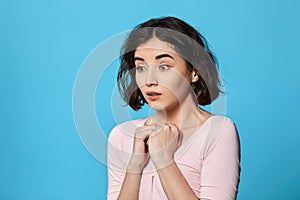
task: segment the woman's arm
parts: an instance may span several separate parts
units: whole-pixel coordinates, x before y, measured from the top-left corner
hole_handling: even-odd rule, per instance
[[[173,163],[162,169],[158,170],[158,174],[163,188],[169,200],[180,200],[184,199],[189,200],[197,200],[199,199],[192,190],[181,172],[177,166],[175,162],[173,162]]]
[[[139,192],[140,184],[142,176],[142,172],[145,165],[149,158],[149,154],[147,153],[135,153],[141,151],[142,148],[138,148],[135,140],[134,149],[134,154],[133,152],[131,158],[127,167],[126,174],[123,182],[122,185],[119,196],[118,195],[118,200],[128,200],[128,197],[133,200],[138,200],[139,196]]]
[[[219,134],[217,134],[217,138],[216,142],[209,143],[208,147],[204,156],[201,173],[201,179],[200,186],[201,188],[200,197],[203,196],[208,197],[211,199],[218,199],[235,200],[237,195],[239,182],[240,172],[240,146],[238,134],[235,126],[233,122],[228,118],[224,118],[222,127]]]
[[[240,170],[239,165],[240,157],[239,138],[234,124],[229,119],[225,118],[220,125],[221,129],[216,134],[217,138],[216,143],[209,143],[207,151],[208,153],[204,159],[201,174],[200,192],[199,196],[194,193],[183,175],[179,169],[173,158],[176,147],[176,139],[178,136],[175,129],[165,130],[161,132],[164,134],[158,134],[154,137],[150,137],[150,156],[158,171],[159,178],[166,195],[170,199],[219,199],[236,199],[237,190],[239,182],[239,176]],[[164,143],[160,141],[168,141]],[[151,144],[154,150],[151,149]]]
[[[140,184],[142,176],[143,169],[148,161],[149,157],[148,150],[146,142],[146,138],[148,138],[150,134],[152,134],[155,128],[154,126],[145,126],[141,127],[137,127],[134,133],[133,147],[131,156],[126,169],[125,177],[122,181],[122,185],[119,191],[118,200],[124,200],[129,198],[133,200],[138,200],[139,196],[139,192]],[[122,159],[122,156],[116,156],[110,153],[110,160]],[[122,139],[121,137],[116,140]],[[114,172],[111,169],[110,172]]]
[[[180,200],[184,199],[189,200],[198,200],[198,198],[190,187],[182,173],[179,169],[174,161],[174,154],[180,145],[182,138],[182,134],[174,124],[168,124],[163,127],[159,133],[149,138],[149,149],[150,157],[154,164],[156,168],[164,191],[166,195],[169,200]]]
[[[108,152],[107,156],[108,172],[108,185],[107,200],[128,199],[128,195],[132,199],[138,199],[139,191],[139,187],[141,179],[141,174],[143,166],[144,160],[148,159],[149,155],[145,154],[138,154],[128,153],[132,151],[133,140],[133,135],[131,136],[127,133],[131,127],[126,124],[121,125],[123,126],[117,125],[111,132],[108,139]]]
[[[138,200],[139,194],[139,190],[142,174],[140,173],[131,173],[127,172],[124,179],[121,189],[120,193],[117,199],[120,200],[128,200],[129,196],[131,200]]]

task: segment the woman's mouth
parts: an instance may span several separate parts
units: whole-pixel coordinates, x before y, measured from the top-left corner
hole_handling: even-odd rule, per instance
[[[154,91],[149,91],[147,92],[146,93],[147,97],[152,101],[154,101],[158,99],[161,95],[162,94]]]

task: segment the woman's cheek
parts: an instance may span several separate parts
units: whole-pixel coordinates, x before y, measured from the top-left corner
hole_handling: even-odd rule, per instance
[[[161,86],[165,87],[166,88],[172,92],[177,98],[177,99],[181,99],[182,97],[186,95],[189,90],[190,85],[189,83],[184,76],[175,71],[167,75],[163,76],[160,81]]]
[[[139,87],[145,86],[146,82],[145,84],[145,80],[146,80],[144,76],[140,74],[137,74],[135,79],[138,87],[141,88]]]

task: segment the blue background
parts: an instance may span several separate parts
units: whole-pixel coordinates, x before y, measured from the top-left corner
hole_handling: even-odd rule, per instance
[[[220,62],[220,70],[225,82],[227,94],[227,115],[236,122],[241,137],[242,153],[242,171],[238,199],[244,200],[251,199],[300,199],[300,160],[299,151],[300,133],[299,128],[299,79],[300,67],[298,63],[300,38],[299,15],[300,3],[295,0],[280,1],[276,0],[250,0],[246,1],[232,0],[225,1],[221,0],[207,1],[192,0],[180,1],[79,1],[55,0],[49,1],[37,0],[13,1],[1,1],[0,14],[0,64],[1,68],[0,77],[0,199],[105,199],[107,187],[106,167],[95,159],[80,142],[74,123],[72,113],[72,91],[77,72],[81,64],[94,47],[111,36],[130,29],[149,18],[170,15],[181,18],[194,26],[207,37]],[[115,81],[116,67],[112,65],[103,81],[108,86],[100,85],[97,94],[97,116],[107,134],[115,124],[110,111],[110,98],[103,95],[112,91]]]

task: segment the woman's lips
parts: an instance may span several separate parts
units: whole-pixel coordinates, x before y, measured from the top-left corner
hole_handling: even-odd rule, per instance
[[[161,95],[162,94],[154,91],[149,91],[147,92],[146,93],[147,97],[152,101],[154,101],[158,99]]]

